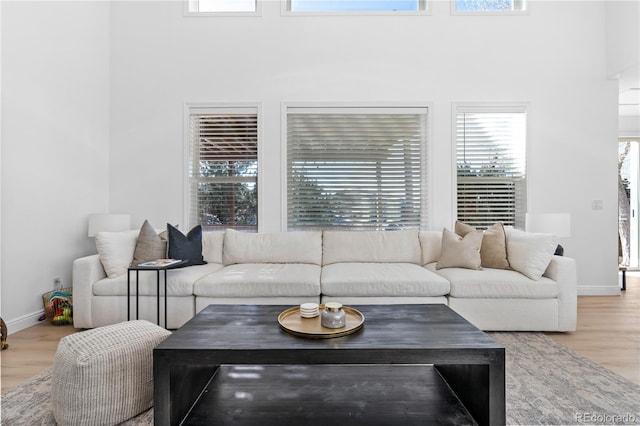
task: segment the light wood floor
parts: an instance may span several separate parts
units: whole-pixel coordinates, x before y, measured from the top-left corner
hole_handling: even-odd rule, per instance
[[[578,330],[572,333],[549,333],[550,337],[556,341],[567,346],[584,356],[612,370],[631,381],[640,384],[640,273],[627,273],[627,291],[618,296],[596,297],[578,297]],[[8,337],[9,349],[2,351],[0,356],[1,372],[0,390],[4,392],[27,380],[52,365],[53,358],[60,338],[76,331],[72,326],[53,326],[46,322],[11,335]]]
[[[627,290],[621,293],[620,297],[612,296],[586,296],[578,298],[578,320],[577,331],[573,333],[547,333],[553,340],[566,346],[637,384],[640,384],[640,272],[627,272]]]

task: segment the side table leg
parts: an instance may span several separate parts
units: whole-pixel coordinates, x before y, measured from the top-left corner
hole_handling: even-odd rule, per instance
[[[167,316],[167,269],[165,269],[164,272],[164,325],[165,329],[168,329]]]
[[[157,270],[157,318],[157,325],[160,325],[160,270]]]
[[[127,321],[130,321],[130,272],[128,269],[127,274]]]
[[[136,320],[140,319],[139,318],[139,272],[140,271],[136,270]]]

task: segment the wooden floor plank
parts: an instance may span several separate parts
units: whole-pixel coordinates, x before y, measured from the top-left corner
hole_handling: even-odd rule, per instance
[[[54,356],[60,339],[69,334],[79,331],[70,325],[55,326],[48,321],[9,335],[7,341],[9,348],[0,352],[1,373],[0,392],[5,392],[39,373],[52,365]]]

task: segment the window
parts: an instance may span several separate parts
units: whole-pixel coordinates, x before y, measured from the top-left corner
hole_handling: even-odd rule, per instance
[[[341,12],[361,12],[423,12],[427,10],[427,0],[287,0],[287,11],[292,12],[330,13]]]
[[[526,12],[526,0],[452,0],[452,10],[454,14],[521,14]]]
[[[257,15],[260,13],[258,0],[186,0],[185,5],[185,15],[190,16],[225,15]]]
[[[486,228],[498,221],[523,229],[525,224],[526,180],[526,115],[524,107],[512,108],[472,108],[458,107],[456,119],[457,183],[457,219],[480,228]]]
[[[201,224],[205,230],[212,230],[230,228],[257,231],[258,187],[258,108],[212,108],[188,107],[189,134],[188,199],[187,206],[190,226]]]
[[[287,156],[287,226],[288,230],[340,228],[383,229],[415,228],[425,226],[426,210],[426,174],[425,170],[426,156],[427,108],[296,108],[287,108],[286,120]]]

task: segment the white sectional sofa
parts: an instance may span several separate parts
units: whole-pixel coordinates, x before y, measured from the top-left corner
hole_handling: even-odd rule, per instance
[[[167,306],[168,328],[178,328],[209,304],[269,304],[296,305],[305,302],[339,301],[346,305],[383,304],[447,304],[480,329],[512,331],[574,331],[576,326],[577,284],[575,260],[550,254],[535,260],[544,262],[541,277],[529,277],[515,270],[486,268],[472,269],[457,267],[437,268],[442,254],[443,232],[410,230],[394,231],[319,231],[268,233],[246,233],[229,230],[223,232],[205,232],[202,236],[202,255],[207,264],[168,270],[168,291]],[[77,259],[73,262],[73,293],[74,325],[78,328],[92,328],[127,320],[127,267],[133,257],[138,230],[103,235],[109,244],[101,249],[102,253]],[[139,275],[139,318],[156,322],[156,271],[141,271]],[[135,272],[131,272],[131,312],[135,320]],[[527,233],[513,230],[514,251]],[[510,235],[507,231],[507,249]]]

